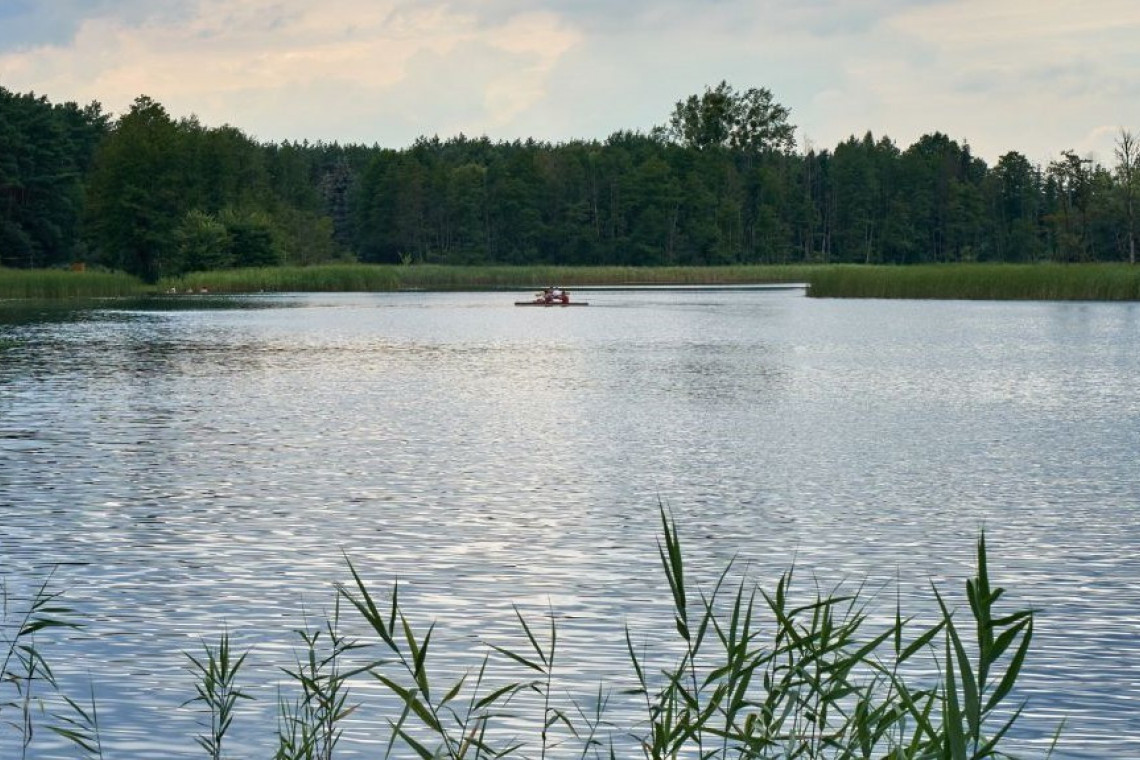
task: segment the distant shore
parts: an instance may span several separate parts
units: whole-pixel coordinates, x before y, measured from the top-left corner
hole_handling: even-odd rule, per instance
[[[564,287],[697,286],[805,284],[807,296],[823,298],[873,298],[963,300],[1051,300],[1140,301],[1140,267],[1123,264],[963,264],[900,266],[850,265],[818,265],[695,267],[601,267],[330,264],[306,267],[277,267],[196,272],[150,284],[120,272],[0,269],[0,299],[53,299],[114,297],[193,293],[234,294],[265,292],[349,292],[530,290],[554,284]]]

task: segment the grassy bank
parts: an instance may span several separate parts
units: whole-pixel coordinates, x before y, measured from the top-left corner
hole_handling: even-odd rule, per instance
[[[1018,265],[1004,264],[954,264],[956,265],[880,266],[851,265],[822,267],[811,271],[808,294],[813,297],[846,298],[995,300],[1068,300],[1123,301],[1140,300],[1140,267],[1102,264],[1067,265],[1041,264]]]
[[[150,291],[139,279],[123,273],[111,272],[78,272],[63,270],[25,270],[0,268],[0,299],[57,299],[128,296],[145,294]]]
[[[384,292],[404,290],[529,290],[555,284],[567,287],[642,285],[720,285],[807,282],[810,297],[847,298],[1140,301],[1140,268],[1124,265],[974,264],[897,266],[823,265],[634,268],[629,267],[474,266],[338,264],[306,267],[278,267],[199,272],[162,280],[153,287],[122,273],[0,269],[0,299],[53,299],[139,295],[207,290],[211,293],[304,292]]]
[[[976,300],[1073,300],[1118,301],[1140,300],[1140,268],[1126,265],[972,264],[895,266],[841,265],[741,266],[715,267],[604,267],[381,265],[347,264],[303,268],[290,267],[197,273],[159,283],[159,291],[205,289],[215,293],[333,291],[462,290],[534,289],[555,283],[566,287],[642,285],[710,285],[808,283],[808,296],[824,298],[866,298]]]
[[[337,264],[305,267],[286,266],[282,267],[249,268],[190,273],[176,278],[165,278],[159,281],[155,289],[158,293],[206,290],[211,293],[304,292],[381,292],[401,289],[395,273],[396,268],[359,264]]]
[[[431,659],[434,626],[415,622],[401,603],[397,584],[376,595],[350,562],[350,580],[338,587],[336,612],[321,627],[296,629],[296,666],[284,670],[293,683],[279,694],[275,760],[331,760],[350,716],[380,687],[395,699],[395,710],[377,719],[372,740],[387,743],[387,757],[451,758],[557,757],[736,758],[943,758],[957,760],[1003,757],[1007,734],[1025,707],[1012,696],[1033,637],[1033,612],[997,608],[1003,589],[991,585],[984,535],[977,544],[977,571],[966,583],[967,609],[955,612],[936,588],[932,592],[940,614],[932,625],[916,625],[897,608],[885,630],[867,632],[868,603],[858,592],[801,590],[787,571],[767,590],[756,587],[732,565],[700,584],[686,570],[678,528],[663,510],[658,550],[672,612],[673,641],[647,652],[644,633],[626,630],[616,643],[628,653],[630,694],[639,706],[633,725],[616,724],[606,712],[611,684],[575,697],[559,680],[579,669],[560,660],[554,609],[540,627],[530,624],[516,607],[514,647],[487,644],[482,664],[460,675]],[[4,603],[0,652],[0,730],[14,730],[27,747],[37,733],[32,726],[46,714],[37,705],[58,686],[34,639],[73,627],[68,610],[46,580],[26,605]],[[235,652],[225,631],[216,640],[185,656],[193,681],[188,702],[202,714],[197,741],[205,756],[217,760],[226,756],[226,732],[243,700],[253,699],[243,687],[242,666],[253,652]],[[47,726],[90,758],[103,758],[102,734],[115,728],[99,724],[97,704],[62,697]],[[353,641],[342,630],[342,605],[367,638]]]
[[[386,265],[342,264],[306,267],[285,267],[193,273],[177,278],[162,280],[157,287],[158,292],[208,289],[211,293],[288,292],[358,292],[408,290],[470,290],[533,289],[555,284],[567,287],[594,285],[662,285],[741,284],[806,282],[813,267],[740,266],[730,267],[677,267],[655,268],[614,267],[498,266]]]

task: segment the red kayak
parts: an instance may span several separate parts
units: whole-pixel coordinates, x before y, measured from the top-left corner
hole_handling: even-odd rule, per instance
[[[532,301],[527,301],[515,302],[515,306],[587,306],[587,302],[570,302],[569,291],[553,286],[551,286],[538,293]]]

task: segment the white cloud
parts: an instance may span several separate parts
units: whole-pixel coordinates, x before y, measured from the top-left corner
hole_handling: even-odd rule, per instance
[[[35,88],[57,100],[99,100],[120,111],[139,94],[152,95],[176,115],[198,114],[206,123],[227,122],[261,125],[252,129],[274,139],[290,137],[288,129],[266,128],[267,123],[293,121],[278,105],[272,113],[249,113],[249,99],[269,105],[265,92],[304,93],[313,100],[292,102],[296,110],[367,109],[367,99],[383,99],[417,76],[411,67],[424,60],[448,60],[439,70],[482,90],[480,112],[461,116],[491,126],[509,119],[545,94],[544,78],[560,57],[578,42],[578,34],[550,13],[519,13],[490,28],[480,26],[477,16],[442,5],[414,5],[356,0],[326,0],[318,6],[304,0],[199,0],[192,17],[174,25],[161,18],[130,25],[113,16],[84,20],[70,44],[47,46],[0,55],[0,76],[11,89]],[[468,69],[482,69],[484,78],[475,82],[462,75]],[[436,97],[431,87],[418,93],[425,102]]]
[[[1090,36],[1100,36],[1140,22],[1140,6],[1131,0],[1099,0],[1078,4],[1065,0],[956,0],[955,2],[909,8],[896,15],[890,24],[925,40],[936,47],[947,51],[986,50],[990,55],[1001,52],[1033,51],[1040,55],[1064,55],[1080,49],[1080,41]],[[1048,52],[1040,46],[1047,41],[1053,44]]]
[[[889,111],[907,115],[898,121],[912,128],[940,129],[969,140],[976,150],[992,160],[1007,150],[1019,150],[1040,161],[1069,147],[1110,162],[1105,122],[1122,123],[1138,115],[1133,103],[1138,92],[1131,73],[1136,69],[1135,37],[1140,31],[1140,6],[1132,0],[1097,0],[1079,7],[1056,0],[958,0],[953,3],[906,10],[888,21],[891,31],[922,46],[927,55],[901,67],[885,55],[876,58],[858,77],[882,100]],[[907,98],[915,105],[907,110]]]
[[[403,146],[419,135],[486,134],[495,139],[600,139],[620,129],[644,130],[665,121],[675,101],[725,79],[738,88],[768,86],[817,149],[869,130],[906,147],[925,132],[945,131],[991,162],[1010,149],[1042,161],[1069,147],[1110,162],[1117,125],[1140,128],[1140,53],[1140,3],[1127,0],[812,0],[455,0],[101,0],[57,0],[26,5],[38,16],[16,20],[49,42],[7,48],[0,33],[0,83],[17,91],[35,90],[55,100],[99,100],[120,113],[139,94],[151,95],[177,116],[196,114],[206,124],[232,123],[260,139],[321,139]],[[63,17],[74,35],[45,31]]]

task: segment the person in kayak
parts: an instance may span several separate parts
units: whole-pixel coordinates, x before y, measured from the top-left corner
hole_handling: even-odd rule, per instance
[[[560,303],[564,304],[569,303],[569,296],[568,291],[554,286],[547,287],[536,297],[535,301],[547,304]]]

